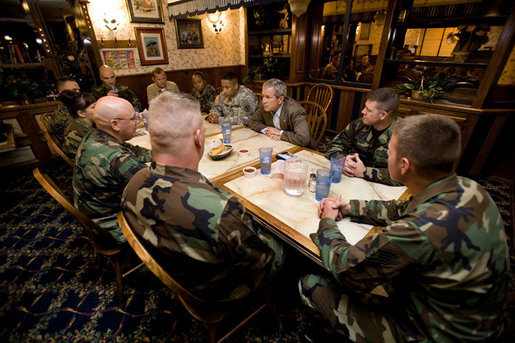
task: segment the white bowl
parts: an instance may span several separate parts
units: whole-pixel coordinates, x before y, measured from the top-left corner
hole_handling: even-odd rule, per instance
[[[256,174],[256,168],[252,167],[245,167],[244,169],[243,167],[243,172],[246,177],[254,177]]]
[[[239,156],[242,157],[248,157],[250,155],[250,151],[247,149],[240,149],[239,151],[238,149]]]

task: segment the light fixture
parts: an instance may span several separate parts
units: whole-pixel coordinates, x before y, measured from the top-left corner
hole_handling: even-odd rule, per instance
[[[386,16],[386,12],[384,8],[384,0],[382,5],[381,10],[377,11],[373,18],[376,25],[381,26],[383,26],[385,21]]]
[[[290,4],[290,9],[292,13],[299,17],[306,12],[310,2],[310,0],[288,0],[289,6]]]
[[[214,32],[217,34],[221,32],[224,26],[223,20],[221,18],[221,12],[217,11],[216,12],[207,14],[208,21],[212,24]]]
[[[120,23],[114,18],[113,17],[109,18],[106,12],[104,12],[104,16],[103,20],[106,28],[111,31],[115,31],[117,30]]]

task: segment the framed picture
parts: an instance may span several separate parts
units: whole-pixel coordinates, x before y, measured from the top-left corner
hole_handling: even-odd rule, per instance
[[[163,23],[162,11],[161,6],[161,0],[126,0],[128,6],[131,19],[131,22],[148,23]]]
[[[119,69],[136,69],[136,65],[135,61],[134,52],[132,49],[111,49],[109,50],[102,50],[103,55],[104,59],[104,63],[109,66],[116,70]]]
[[[175,23],[176,23],[177,40],[179,49],[203,48],[203,41],[201,25],[201,20],[195,19],[176,19]]]
[[[168,64],[168,57],[163,29],[161,28],[140,28],[135,28],[136,37],[141,63],[141,65]]]

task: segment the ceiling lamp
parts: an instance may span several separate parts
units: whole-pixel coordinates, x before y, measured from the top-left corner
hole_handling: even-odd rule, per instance
[[[385,21],[385,11],[383,10],[377,11],[373,18],[376,25],[381,26],[383,26]]]
[[[385,21],[386,15],[384,0],[381,8],[382,9],[377,12],[376,13],[373,18],[376,25],[381,26],[383,26]]]
[[[307,11],[308,6],[310,2],[310,0],[288,0],[289,6],[290,4],[290,9],[292,13],[299,17]]]

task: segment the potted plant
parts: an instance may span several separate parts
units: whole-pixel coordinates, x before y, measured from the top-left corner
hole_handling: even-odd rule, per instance
[[[442,92],[453,86],[455,82],[453,77],[449,70],[438,72],[431,68],[427,68],[423,70],[420,78],[409,79],[409,81],[398,85],[399,94],[403,94],[414,99],[423,99],[433,103],[435,99],[439,97]]]
[[[24,105],[30,104],[34,99],[44,97],[45,95],[45,91],[43,87],[33,80],[25,77],[17,77],[11,74],[3,74],[0,80],[3,90],[3,94],[7,95],[7,97],[11,99],[15,99],[19,101]]]
[[[254,66],[250,67],[245,75],[242,80],[244,84],[246,84],[255,79],[257,80],[261,80],[262,71],[263,67],[261,66]]]

